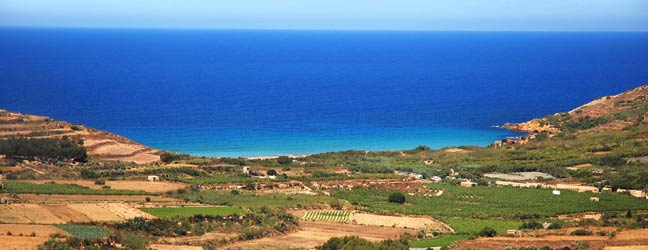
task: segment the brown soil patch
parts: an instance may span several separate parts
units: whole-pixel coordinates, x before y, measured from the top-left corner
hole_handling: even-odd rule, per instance
[[[436,221],[429,217],[415,217],[397,216],[379,215],[363,213],[354,213],[351,218],[351,220],[360,225],[384,226],[389,227],[396,226],[394,227],[413,228],[425,228],[443,232],[451,232],[450,227],[443,223],[438,221]]]
[[[235,238],[239,235],[237,234],[213,232],[209,232],[201,236],[196,236],[174,237],[161,237],[158,242],[161,242],[173,244],[183,244],[200,245],[206,241],[214,240],[218,241],[218,240]]]
[[[26,194],[20,194],[20,200],[21,200],[27,203],[61,204],[74,203],[97,203],[106,202],[110,203],[115,202],[138,203],[144,203],[147,196],[150,197],[152,203],[163,205],[175,205],[184,204],[184,201],[173,198],[158,196],[136,195],[65,195],[61,194],[55,195],[56,194],[48,195]]]
[[[86,204],[68,204],[67,207],[78,212],[83,214],[88,217],[93,221],[121,221],[131,219],[136,217],[140,217],[153,218],[153,216],[143,212],[135,208],[122,203],[90,203]]]
[[[637,245],[635,246],[608,246],[603,249],[605,250],[644,250],[648,249],[648,245]]]
[[[38,245],[42,244],[50,238],[48,237],[44,237],[36,236],[38,237],[14,236],[0,236],[0,242],[2,245],[2,249],[11,250],[31,250],[38,249]]]
[[[111,189],[126,190],[134,190],[150,192],[155,193],[163,193],[169,191],[175,191],[179,189],[185,188],[189,185],[182,183],[173,182],[155,181],[120,180],[118,181],[106,181],[106,185],[111,187]],[[51,182],[53,181],[60,184],[74,184],[84,186],[93,189],[102,189],[103,186],[94,184],[94,181],[86,180],[32,180],[27,182],[39,184]]]
[[[67,235],[69,234],[65,231],[51,225],[40,225],[18,224],[0,224],[0,235],[7,235],[7,232],[11,232],[13,236],[17,236],[21,234],[25,236],[29,236],[33,233],[35,233],[37,237],[48,237],[52,234],[58,233],[63,235]]]
[[[91,220],[89,217],[75,210],[71,209],[66,205],[46,205],[42,207],[62,220],[63,220],[67,222],[90,222]]]
[[[368,226],[352,225],[336,223],[317,222],[301,221],[298,231],[277,237],[271,238],[266,238],[255,240],[235,243],[235,244],[223,247],[223,249],[301,249],[299,248],[311,249],[322,244],[332,237],[340,237],[348,235],[355,235],[373,241],[378,241],[386,239],[396,239],[406,232],[413,234],[415,233],[415,229],[407,229],[386,227]]]
[[[471,151],[465,149],[455,148],[448,148],[442,151],[445,151],[443,152],[456,153],[463,153],[463,154],[471,152]]]
[[[156,250],[203,250],[203,247],[199,246],[192,246],[178,245],[158,244],[149,245],[150,248]]]
[[[633,230],[625,230],[620,232],[616,235],[615,239],[620,240],[627,240],[644,239],[648,239],[648,229],[637,229]]]
[[[46,224],[51,224],[66,223],[47,210],[42,207],[38,205],[32,204],[13,204],[9,205],[0,205],[0,222],[5,223],[12,223],[25,224],[29,223]]]

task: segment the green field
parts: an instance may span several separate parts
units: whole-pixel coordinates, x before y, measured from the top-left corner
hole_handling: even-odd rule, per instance
[[[264,206],[273,207],[302,206],[329,204],[337,202],[336,198],[318,195],[294,194],[289,195],[283,194],[253,194],[245,192],[241,192],[240,194],[233,194],[227,191],[199,191],[179,195],[178,198],[186,198],[194,202],[198,202],[206,204],[253,208],[259,208]]]
[[[110,233],[110,230],[104,227],[98,226],[83,225],[69,224],[60,224],[55,226],[71,234],[75,237],[83,239],[91,239],[104,237]]]
[[[150,208],[139,208],[143,211],[154,215],[158,217],[165,217],[186,216],[190,216],[199,214],[204,215],[221,215],[219,216],[238,214],[244,214],[245,212],[243,209],[231,207],[217,207],[214,206],[210,207],[172,207]]]
[[[498,235],[502,235],[506,234],[506,230],[513,229],[518,229],[522,224],[522,222],[518,221],[499,220],[489,219],[481,219],[459,218],[446,218],[441,220],[443,221],[454,229],[456,233],[469,234],[478,232],[485,227],[489,227],[494,229],[497,231]]]
[[[149,194],[143,191],[125,190],[99,189],[91,189],[87,187],[73,184],[62,184],[54,183],[36,184],[25,182],[9,180],[3,181],[4,185],[0,192],[13,193],[52,194],[72,194],[95,195],[134,195]]]
[[[411,247],[421,248],[430,247],[449,246],[452,243],[456,241],[463,240],[469,238],[469,234],[455,234],[451,235],[443,235],[437,238],[433,238],[414,241],[411,241],[410,244]]]
[[[621,194],[599,193],[582,193],[570,191],[562,191],[561,195],[552,195],[551,189],[500,187],[481,187],[467,188],[446,184],[433,184],[429,188],[445,190],[444,194],[438,197],[429,197],[417,195],[407,197],[407,206],[388,202],[388,195],[394,191],[386,190],[367,190],[339,191],[334,193],[335,197],[347,200],[364,210],[375,212],[430,215],[440,218],[450,218],[454,217],[469,218],[495,218],[518,219],[530,216],[543,217],[582,212],[632,210],[648,210],[648,201]],[[590,202],[589,197],[600,197],[600,202]]]
[[[316,211],[309,211],[304,215],[303,220],[319,221],[323,221],[338,222],[344,223],[348,222],[351,214],[349,211],[333,210],[318,210]]]

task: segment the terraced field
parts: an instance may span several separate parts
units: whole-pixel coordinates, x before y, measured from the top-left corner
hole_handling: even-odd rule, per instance
[[[351,211],[331,210],[317,210],[315,211],[310,211],[306,212],[303,218],[304,220],[315,221],[324,221],[331,222],[346,223],[350,221]]]

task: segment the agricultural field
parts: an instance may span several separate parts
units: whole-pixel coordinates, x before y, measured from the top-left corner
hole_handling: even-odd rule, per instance
[[[448,246],[453,243],[457,241],[464,240],[469,238],[469,234],[451,234],[449,235],[443,235],[436,238],[432,238],[414,241],[410,241],[410,246],[416,248],[439,247]]]
[[[110,234],[110,230],[104,227],[98,226],[85,225],[69,224],[60,224],[55,226],[67,232],[75,237],[83,239],[91,239],[100,238]]]
[[[109,186],[113,190],[130,190],[147,192],[154,193],[161,193],[171,191],[175,191],[179,189],[185,188],[189,185],[183,183],[160,181],[147,181],[129,180],[105,181],[105,185],[99,185],[95,184],[95,181],[87,180],[35,180],[31,181],[24,181],[35,184],[44,184],[54,182],[60,184],[77,185],[86,187],[92,189],[103,189],[104,186]]]
[[[489,218],[501,218],[512,219],[530,216],[556,216],[560,214],[600,211],[639,210],[648,210],[648,201],[621,194],[599,193],[582,193],[570,191],[564,191],[559,195],[553,195],[549,189],[501,187],[481,187],[465,188],[453,185],[443,184],[430,184],[429,188],[445,190],[442,196],[423,196],[419,195],[407,196],[407,205],[388,202],[388,195],[394,192],[389,190],[368,190],[338,191],[334,193],[334,197],[350,201],[360,209],[372,212],[428,215],[436,217]],[[601,202],[590,202],[589,197],[599,197]]]
[[[482,219],[460,218],[445,218],[442,220],[449,225],[454,229],[456,233],[465,234],[469,234],[478,232],[487,226],[496,230],[498,235],[506,235],[506,230],[513,229],[518,229],[522,225],[521,221],[500,220],[492,219]]]
[[[252,208],[257,208],[265,206],[272,207],[327,207],[331,204],[340,202],[337,198],[319,195],[295,194],[290,195],[273,193],[267,194],[262,194],[244,191],[239,192],[221,191],[213,191],[203,191],[191,192],[180,194],[175,197],[182,199],[186,199],[192,202],[196,202],[204,204],[228,206]]]
[[[98,189],[92,189],[84,186],[72,184],[65,184],[51,183],[36,184],[27,182],[8,180],[3,181],[4,185],[0,192],[21,194],[25,193],[38,194],[72,194],[95,195],[126,195],[149,194],[143,191],[129,190]]]
[[[324,221],[331,222],[346,223],[350,221],[350,217],[351,213],[350,211],[334,210],[317,210],[315,211],[307,211],[303,217],[304,220],[313,221]]]
[[[217,215],[221,216],[239,214],[243,214],[245,213],[244,209],[232,207],[212,206],[208,206],[192,207],[186,206],[188,207],[170,207],[148,208],[140,208],[140,210],[158,217],[171,217],[180,216],[205,215]]]

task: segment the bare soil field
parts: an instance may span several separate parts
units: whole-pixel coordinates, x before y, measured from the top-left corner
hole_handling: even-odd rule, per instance
[[[191,246],[179,245],[159,244],[153,244],[149,245],[150,248],[156,250],[203,250],[203,247],[199,246]]]
[[[140,195],[54,195],[20,194],[20,200],[27,203],[57,204],[78,203],[93,203],[108,202],[110,203],[115,202],[138,203],[144,203],[147,197],[151,197],[151,202],[162,205],[175,205],[184,204],[183,200],[167,197]]]
[[[68,204],[67,207],[80,213],[88,217],[93,221],[121,221],[134,218],[139,217],[153,218],[153,216],[143,212],[142,211],[123,203],[84,203],[80,204]]]
[[[30,223],[45,224],[52,224],[65,223],[65,221],[59,218],[41,206],[33,204],[13,204],[9,205],[0,205],[0,223],[11,223],[26,224]]]
[[[535,247],[549,246],[554,248],[569,247],[573,247],[572,243],[585,241],[590,245],[589,249],[594,250],[629,250],[648,249],[648,229],[640,229],[638,230],[625,230],[621,232],[615,237],[611,239],[605,236],[548,236],[535,238],[533,237],[524,237],[520,238],[508,237],[478,238],[474,240],[460,241],[456,249],[503,249],[514,246],[520,247],[523,246],[537,246]]]
[[[261,239],[243,242],[239,242],[228,246],[224,246],[223,249],[248,249],[252,250],[261,249],[298,249],[302,248],[309,249],[313,249],[314,247],[322,244],[332,237],[341,237],[347,235],[355,235],[373,241],[378,241],[386,239],[396,239],[406,232],[413,234],[416,233],[414,229],[393,228],[389,227],[367,226],[320,222],[302,221],[298,231],[277,237]]]
[[[120,180],[116,181],[106,181],[105,185],[109,186],[113,189],[126,190],[136,190],[149,192],[156,193],[163,193],[169,191],[175,191],[182,188],[186,188],[188,185],[184,183],[173,182],[157,181],[150,181],[128,180]],[[53,181],[60,184],[74,184],[84,186],[93,189],[102,189],[103,185],[96,185],[94,181],[88,180],[30,180],[24,182],[27,182],[39,184],[51,182]]]
[[[86,216],[86,215],[75,210],[71,209],[66,205],[44,205],[43,208],[50,212],[62,220],[66,221],[67,222],[88,222],[92,221],[90,217]]]
[[[38,245],[43,243],[49,239],[49,237],[37,236],[38,237],[20,236],[0,236],[0,241],[3,250],[29,250],[38,249]]]
[[[392,227],[392,226],[406,228],[414,228],[418,229],[425,228],[443,232],[451,232],[450,227],[443,223],[439,221],[434,220],[429,217],[419,217],[397,216],[379,215],[364,213],[354,213],[351,217],[351,221],[355,221],[356,224],[363,225],[379,226]]]
[[[40,225],[18,224],[0,224],[0,235],[7,235],[9,231],[14,236],[18,236],[21,234],[24,236],[28,236],[35,232],[37,237],[48,237],[52,234],[58,233],[62,235],[68,235],[67,232],[56,227],[51,225]]]
[[[162,242],[172,244],[181,244],[200,245],[206,241],[213,240],[217,240],[235,238],[239,235],[237,234],[213,232],[209,232],[201,236],[195,236],[173,237],[161,237],[158,242]]]

